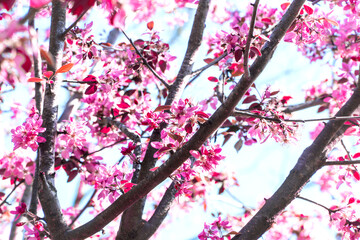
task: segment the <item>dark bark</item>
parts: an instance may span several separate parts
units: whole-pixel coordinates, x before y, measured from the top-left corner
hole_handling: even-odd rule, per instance
[[[54,174],[52,173],[55,156],[55,142],[57,127],[57,121],[58,109],[57,96],[61,82],[61,79],[54,79],[54,83],[46,84],[44,99],[43,112],[42,116],[43,120],[43,127],[47,128],[42,136],[46,138],[46,142],[39,144],[40,154],[40,169],[39,194],[39,198],[45,216],[45,220],[53,240],[63,239],[61,235],[65,232],[68,228],[63,218],[59,201],[57,196],[57,192],[54,185]],[[52,10],[50,36],[49,52],[51,53],[55,61],[55,66],[48,66],[48,70],[54,71],[62,66],[62,62],[64,43],[64,38],[61,36],[65,29],[66,9],[66,4],[60,0],[52,0]]]

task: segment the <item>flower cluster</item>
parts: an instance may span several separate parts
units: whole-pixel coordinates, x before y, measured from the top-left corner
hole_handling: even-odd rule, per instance
[[[38,143],[41,143],[46,141],[47,140],[43,137],[39,136],[39,133],[45,132],[45,128],[41,127],[43,122],[40,116],[36,114],[33,115],[33,116],[28,117],[25,122],[20,126],[16,127],[16,128],[11,130],[12,136],[12,141],[14,144],[14,150],[21,147],[21,148],[26,149],[29,147],[34,151],[36,151],[38,147]]]
[[[21,156],[21,154],[15,154],[15,152],[13,152],[1,158],[0,159],[0,173],[4,179],[10,178],[12,182],[15,182],[15,180],[25,180],[26,183],[30,185],[32,182],[32,177],[34,173],[35,169],[35,164],[32,159],[26,156]]]
[[[229,221],[225,220],[222,220],[220,216],[214,221],[214,222],[209,225],[205,223],[204,224],[204,229],[198,236],[199,239],[202,240],[209,240],[207,239],[215,240],[219,240],[230,239],[230,235],[226,235],[222,232],[225,231],[229,231],[231,227],[229,224]]]

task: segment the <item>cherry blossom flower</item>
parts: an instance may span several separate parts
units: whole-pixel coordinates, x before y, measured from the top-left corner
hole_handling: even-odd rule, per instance
[[[27,118],[25,122],[20,126],[16,127],[16,128],[11,130],[12,136],[12,141],[14,144],[14,150],[21,147],[21,148],[26,149],[29,147],[34,151],[36,151],[38,147],[38,143],[41,143],[46,141],[46,139],[38,135],[46,130],[45,129],[41,127],[43,121],[39,115],[35,114],[34,116]]]

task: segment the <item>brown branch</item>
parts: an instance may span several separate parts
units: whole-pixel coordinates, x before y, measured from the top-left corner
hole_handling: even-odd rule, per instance
[[[60,204],[57,196],[57,192],[54,186],[54,179],[53,170],[55,159],[55,142],[57,127],[58,106],[57,97],[61,84],[61,80],[56,80],[54,77],[54,83],[46,84],[42,117],[43,121],[42,127],[46,128],[46,130],[42,135],[47,141],[39,144],[40,160],[40,177],[38,194],[45,217],[46,222],[50,233],[53,240],[63,240],[62,235],[68,228],[63,218]],[[62,35],[65,29],[66,17],[66,3],[60,0],[52,0],[52,7],[49,50],[55,61],[55,66],[48,66],[48,71],[54,71],[62,66],[62,61],[64,45],[64,39]]]
[[[345,165],[360,164],[360,160],[354,160],[350,161],[327,161],[322,165],[326,166],[339,165]]]
[[[254,4],[253,5],[253,11],[249,29],[249,31],[246,42],[244,57],[244,69],[245,73],[244,73],[246,77],[250,77],[249,64],[248,65],[249,58],[250,46],[252,41],[256,18],[257,10],[259,4],[259,0],[256,0]]]
[[[94,191],[90,198],[86,204],[79,213],[72,221],[69,225],[69,227],[72,227],[73,225],[76,221],[85,211],[90,205],[97,192],[97,190],[94,190]]]
[[[283,119],[268,117],[263,116],[256,114],[243,111],[235,110],[232,115],[233,116],[243,116],[255,118],[262,119],[270,121],[279,123],[284,122],[298,122],[302,123],[318,121],[327,121],[331,120],[338,121],[348,120],[355,119],[360,119],[360,116],[337,116],[325,118],[305,119]]]
[[[133,42],[127,35],[123,30],[121,30],[124,35],[128,40],[130,43],[134,48],[136,52],[146,66],[152,73],[155,77],[161,81],[167,89],[170,89],[170,85],[156,73],[156,71],[152,68],[144,57],[140,52],[136,46]]]
[[[76,25],[86,13],[89,9],[86,9],[86,10],[82,12],[74,22],[67,28],[66,28],[62,34],[62,37],[66,37],[65,36],[72,28],[76,26]]]
[[[323,98],[317,98],[315,100],[299,104],[288,106],[284,111],[284,113],[290,113],[306,109],[311,107],[320,105],[324,104],[328,104],[324,102],[323,103]]]
[[[11,191],[4,200],[0,203],[0,207],[6,203],[6,204],[10,204],[7,202],[8,199],[17,188],[18,187],[23,183],[24,183],[24,180],[19,181],[17,184],[15,182],[13,189]]]
[[[210,63],[192,72],[191,77],[192,75],[192,79],[187,83],[187,87],[188,86],[193,82],[206,70],[212,66],[216,64],[221,60],[227,56],[228,54],[229,53],[225,52],[224,53],[215,59]]]
[[[297,196],[296,198],[301,199],[314,204],[323,208],[327,210],[329,213],[329,214],[339,211],[337,210],[333,210],[321,204],[307,198],[301,196]]]

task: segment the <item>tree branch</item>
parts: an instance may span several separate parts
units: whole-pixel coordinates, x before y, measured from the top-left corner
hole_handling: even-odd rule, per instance
[[[215,59],[210,63],[192,72],[191,77],[192,75],[192,79],[188,82],[186,86],[188,86],[193,82],[194,82],[196,78],[197,78],[206,70],[212,66],[216,64],[221,60],[227,56],[228,54],[229,53],[225,52],[224,53]]]
[[[303,103],[289,106],[284,110],[284,113],[290,113],[306,109],[311,107],[320,105],[324,104],[328,104],[323,102],[323,98],[317,98],[319,99],[315,99],[315,100]]]
[[[95,196],[97,192],[97,190],[94,190],[94,191],[90,198],[86,204],[82,209],[79,214],[75,217],[69,225],[69,227],[72,227],[73,225],[76,221],[84,212],[90,205],[92,201],[92,200]]]
[[[65,232],[68,228],[63,218],[61,209],[56,190],[54,186],[54,175],[52,174],[55,157],[55,142],[57,127],[57,121],[58,109],[57,96],[61,83],[61,79],[55,80],[54,78],[54,83],[46,84],[42,117],[43,121],[42,127],[46,128],[46,130],[42,135],[47,141],[39,144],[41,181],[39,181],[39,197],[45,217],[46,222],[53,240],[58,240],[63,239],[61,235]],[[65,29],[66,11],[66,3],[60,0],[52,0],[52,10],[50,36],[49,51],[54,58],[55,62],[55,66],[48,66],[48,70],[55,72],[55,70],[62,66],[62,61],[64,45],[64,38],[61,36]]]
[[[69,27],[65,29],[61,36],[64,37],[65,37],[68,32],[74,27],[76,26],[76,25],[86,13],[89,9],[87,9],[81,13],[78,17]]]
[[[133,42],[127,35],[123,30],[121,30],[124,35],[128,40],[130,43],[134,48],[137,54],[139,55],[143,62],[146,66],[152,73],[155,77],[161,81],[167,89],[170,89],[170,85],[156,73],[156,71],[151,67],[147,61],[140,52]]]
[[[323,164],[324,166],[339,165],[345,165],[360,164],[360,160],[354,160],[350,161],[327,161]]]
[[[329,212],[329,214],[336,212],[336,210],[331,210],[333,209],[328,208],[325,206],[314,201],[304,197],[298,196],[296,198],[304,200],[314,204],[321,207],[325,209]]]
[[[233,116],[244,116],[254,118],[262,119],[270,121],[279,123],[284,122],[298,122],[302,123],[318,121],[326,121],[330,120],[339,121],[355,119],[360,119],[360,116],[337,116],[325,118],[305,119],[282,119],[269,117],[263,116],[245,111],[235,110],[232,115]]]
[[[253,11],[250,25],[245,48],[244,59],[244,73],[246,77],[248,77],[250,76],[249,65],[248,63],[249,59],[249,55],[251,42],[253,37],[253,33],[255,25],[257,10],[259,4],[259,0],[256,0],[254,4],[253,5]]]

